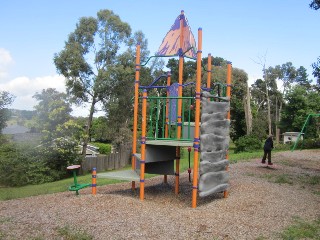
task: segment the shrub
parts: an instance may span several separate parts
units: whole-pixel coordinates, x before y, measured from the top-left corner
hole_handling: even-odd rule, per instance
[[[37,157],[34,153],[34,146],[28,145],[21,145],[19,146],[13,143],[6,143],[0,147],[0,176],[1,174],[0,182],[2,185],[9,186],[21,186],[29,184],[37,184],[46,182],[54,180],[50,176],[50,169],[46,165],[44,161],[37,159]]]
[[[320,138],[316,138],[318,139],[306,139],[302,141],[299,141],[298,146],[298,148],[302,148],[300,147],[307,149],[315,149],[320,148]]]
[[[262,143],[256,136],[252,135],[241,136],[238,140],[235,141],[235,153],[242,152],[252,152],[256,150],[258,150],[262,148]]]
[[[89,143],[97,147],[99,147],[99,153],[102,154],[107,154],[111,153],[111,144],[102,143],[98,142],[91,142],[93,143]]]

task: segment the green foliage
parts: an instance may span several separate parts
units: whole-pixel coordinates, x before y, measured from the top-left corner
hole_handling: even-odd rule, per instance
[[[316,10],[320,9],[320,0],[312,0],[312,1],[309,5],[310,8]]]
[[[61,137],[53,140],[55,141],[45,143],[38,148],[38,157],[42,159],[45,162],[46,166],[50,168],[50,175],[56,180],[62,179],[65,175],[67,166],[75,164],[81,164],[82,157],[79,153],[79,147],[77,142],[70,139]]]
[[[256,150],[258,150],[262,148],[262,144],[261,142],[256,136],[252,135],[247,135],[239,138],[235,143],[236,148],[235,149],[235,153],[244,152],[252,152]]]
[[[248,77],[247,73],[241,69],[233,68],[232,73],[232,81],[231,103],[230,101],[231,109],[231,120],[235,120],[231,122],[231,129],[230,136],[233,141],[237,140],[238,139],[246,134],[246,126],[245,119],[244,104],[243,99],[245,98],[246,94],[246,89],[247,85]],[[226,81],[221,81],[224,82]]]
[[[0,133],[5,126],[6,128],[6,122],[9,120],[10,116],[10,112],[6,107],[10,105],[13,102],[14,98],[15,97],[8,92],[4,91],[0,91]]]
[[[274,141],[274,150],[277,151],[285,151],[290,150],[293,144],[294,143],[288,144],[284,144],[280,143],[276,144]]]
[[[95,146],[98,147],[99,147],[99,153],[104,154],[110,154],[111,152],[111,144],[102,143],[96,142],[91,142],[90,144]]]
[[[75,131],[74,126],[70,120],[56,130],[54,134],[61,135],[61,130],[68,138],[61,137],[53,139],[45,137],[41,145],[37,146],[30,143],[23,144],[21,143],[18,144],[10,142],[8,138],[0,137],[0,184],[6,186],[21,186],[31,184],[38,184],[53,181],[66,177],[66,167],[73,164],[80,163],[81,159],[79,154],[78,141],[74,140],[72,132]]]
[[[258,111],[260,112],[256,112],[254,115],[252,123],[252,134],[256,136],[257,136],[258,139],[265,139],[266,137],[266,133],[268,130],[268,125],[267,116],[264,112]]]
[[[35,120],[37,125],[35,127],[41,131],[46,130],[48,135],[53,135],[56,129],[59,124],[63,124],[70,119],[70,114],[72,110],[71,105],[66,94],[65,93],[61,93],[52,88],[43,89],[41,93],[37,93],[33,96],[39,103],[35,106],[36,112]]]
[[[0,176],[1,174],[0,183],[1,185],[10,186],[21,186],[29,184],[38,184],[54,180],[50,174],[50,170],[46,163],[37,157],[35,146],[29,145],[17,145],[13,143],[5,143],[0,146]]]
[[[101,116],[97,118],[94,118],[92,122],[92,126],[90,136],[96,140],[93,141],[100,141],[104,142],[108,140],[108,129],[109,129],[106,117]]]
[[[296,148],[297,149],[319,149],[320,147],[320,138],[315,138],[317,139],[308,139],[300,140],[297,145]]]
[[[308,222],[299,218],[296,218],[293,225],[290,226],[286,229],[281,234],[282,239],[286,240],[303,239],[320,239],[320,218],[312,222]]]
[[[276,177],[274,181],[275,183],[282,184],[288,184],[292,185],[293,184],[293,180],[290,178],[292,177],[287,174],[283,174],[276,176]]]
[[[313,74],[312,72],[313,76],[317,79],[317,85],[316,87],[319,93],[320,89],[320,57],[318,57],[317,62],[316,62],[312,64],[313,70]],[[319,1],[318,6],[320,9],[320,3]]]
[[[283,109],[281,123],[280,122],[281,129],[285,129],[287,131],[299,132],[301,129],[308,115],[309,114],[316,113],[320,111],[320,96],[318,92],[312,91],[307,91],[304,87],[300,86],[295,86],[287,93],[286,97],[287,103]],[[309,123],[309,127],[316,127]],[[314,133],[314,130],[310,131]]]
[[[63,239],[68,240],[89,240],[93,239],[93,237],[85,232],[81,230],[76,229],[72,229],[68,226],[64,226],[66,227],[59,228],[58,231],[59,234]]]

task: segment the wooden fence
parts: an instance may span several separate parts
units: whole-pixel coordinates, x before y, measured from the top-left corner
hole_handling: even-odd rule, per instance
[[[82,171],[85,172],[91,172],[94,167],[98,170],[96,171],[99,172],[110,170],[114,170],[122,168],[130,164],[131,164],[131,147],[125,146],[121,146],[119,151],[115,153],[112,153],[108,155],[104,155],[100,154],[95,156],[86,156],[85,160],[82,163]]]

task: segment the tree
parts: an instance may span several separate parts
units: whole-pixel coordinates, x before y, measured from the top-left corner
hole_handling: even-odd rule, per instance
[[[134,34],[129,40],[127,49],[122,53],[115,57],[115,61],[113,65],[109,67],[109,84],[110,92],[108,99],[104,99],[103,102],[104,108],[108,114],[107,116],[108,134],[113,143],[118,146],[124,143],[129,142],[132,136],[130,129],[132,129],[133,109],[134,84],[135,64],[135,55],[137,43],[140,45],[140,50],[141,64],[144,65],[149,54],[147,47],[148,43],[143,33],[140,31]],[[140,85],[147,85],[151,83],[153,79],[152,77],[158,70],[158,66],[152,62],[151,68],[144,66],[140,69]]]
[[[50,173],[51,179],[56,180],[63,178],[65,175],[65,170],[68,165],[70,165],[81,162],[80,159],[78,147],[80,140],[83,136],[83,128],[72,119],[70,114],[72,110],[67,94],[56,91],[55,89],[49,88],[50,89],[45,89],[40,93],[36,93],[33,97],[40,102],[34,107],[36,111],[35,121],[36,121],[38,129],[43,133],[41,144],[36,149],[36,155],[40,162],[44,162],[46,167],[48,167],[51,171]]]
[[[70,119],[70,114],[72,110],[67,94],[59,92],[52,88],[43,89],[41,93],[37,93],[33,96],[39,103],[34,107],[36,111],[35,122],[36,120],[36,126],[38,130],[46,132],[50,140],[51,141],[55,136],[58,125],[62,125]]]
[[[318,57],[317,62],[316,62],[312,64],[313,69],[313,73],[312,71],[313,76],[317,79],[317,87],[319,92],[320,90],[320,57]]]
[[[120,17],[109,10],[100,10],[97,14],[97,18],[89,17],[82,17],[79,21],[74,32],[70,34],[63,50],[54,56],[54,62],[58,73],[63,75],[66,79],[67,92],[73,97],[74,101],[79,104],[86,103],[90,103],[90,109],[83,146],[83,155],[85,155],[94,112],[96,111],[96,104],[103,100],[108,101],[110,97],[112,88],[110,79],[111,75],[109,70],[114,64],[117,58],[117,55],[121,47],[128,42],[131,32],[129,24],[121,21]]]
[[[315,91],[308,91],[305,87],[297,85],[291,89],[288,93],[285,98],[287,102],[283,110],[283,116],[281,122],[281,128],[287,131],[293,131],[300,132],[301,129],[308,114],[314,113],[318,113],[320,110],[320,98],[319,94]]]
[[[245,106],[244,103],[247,96],[247,84],[248,78],[247,74],[244,70],[240,69],[234,67],[232,71],[232,77],[231,100],[230,104],[231,106],[231,131],[230,135],[233,141],[234,141],[242,136],[246,135],[247,130],[245,110]]]
[[[320,9],[320,0],[314,0],[309,4],[310,8],[311,8],[315,10],[316,10]]]
[[[295,71],[297,71],[296,78],[295,77],[295,82],[299,85],[304,87],[308,90],[312,89],[311,88],[312,79],[308,79],[307,69],[302,66],[301,66]]]
[[[266,53],[265,55],[261,57],[260,56],[258,61],[256,61],[254,62],[262,66],[262,69],[264,81],[265,87],[263,93],[264,93],[266,97],[267,111],[268,130],[268,132],[269,136],[272,132],[272,127],[271,114],[270,99],[269,94],[269,90],[270,86],[274,85],[274,83],[270,77],[270,75],[266,68]]]
[[[5,126],[6,128],[6,122],[9,120],[10,116],[10,112],[7,108],[7,106],[11,105],[11,104],[14,100],[14,96],[8,92],[4,91],[0,91],[0,133]]]

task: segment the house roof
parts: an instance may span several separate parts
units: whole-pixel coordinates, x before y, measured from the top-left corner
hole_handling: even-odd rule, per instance
[[[301,133],[299,132],[286,132],[282,134],[285,136],[297,136]],[[303,133],[302,132],[302,134],[303,134]]]
[[[26,133],[30,131],[31,130],[26,127],[19,125],[11,125],[9,126],[8,126],[2,130],[2,133],[5,134],[13,134]]]

